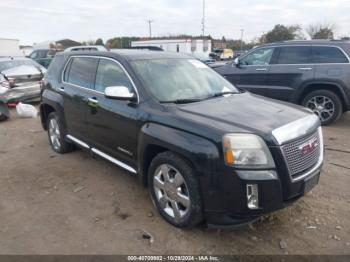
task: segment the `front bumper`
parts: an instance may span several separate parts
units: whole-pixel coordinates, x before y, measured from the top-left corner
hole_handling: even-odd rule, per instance
[[[317,184],[321,171],[323,161],[319,161],[312,169],[312,173],[308,172],[308,175],[299,180],[294,180],[290,175],[282,153],[279,147],[269,148],[277,165],[275,170],[277,177],[272,179],[264,180],[251,180],[243,179],[239,173],[244,171],[235,170],[223,165],[220,175],[202,176],[201,182],[202,184],[202,192],[207,192],[203,197],[204,201],[206,221],[209,227],[222,228],[233,227],[251,222],[257,219],[261,216],[286,207],[294,202],[303,196]],[[257,209],[248,208],[247,187],[248,184],[256,184],[258,188],[258,199],[259,205]],[[316,183],[309,182],[316,179]]]

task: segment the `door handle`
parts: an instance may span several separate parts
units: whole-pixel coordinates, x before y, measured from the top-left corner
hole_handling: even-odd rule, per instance
[[[312,70],[312,68],[310,67],[303,67],[299,68],[299,70],[308,71],[308,70]]]
[[[267,71],[267,68],[257,68],[256,71]]]
[[[95,98],[88,98],[88,104],[90,107],[94,107],[94,108],[98,107],[98,100]]]
[[[63,92],[65,92],[65,88],[63,87],[59,87],[59,90]]]

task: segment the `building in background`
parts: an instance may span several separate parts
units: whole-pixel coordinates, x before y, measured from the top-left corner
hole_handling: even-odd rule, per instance
[[[214,39],[213,42],[213,49],[226,49],[227,47],[227,43],[225,39]]]
[[[154,40],[136,41],[132,41],[131,44],[132,47],[153,46],[161,48],[165,51],[172,52],[185,53],[193,56],[199,58],[208,58],[212,48],[212,44],[210,39],[197,39],[191,38],[193,39],[158,39]]]
[[[67,39],[61,39],[63,40],[59,40],[47,41],[39,43],[35,43],[33,47],[34,50],[43,49],[58,49],[63,50],[70,47],[82,45],[78,42],[73,40]]]
[[[29,55],[33,50],[33,46],[31,45],[20,45],[19,47],[23,56],[29,56]]]
[[[0,38],[0,57],[3,56],[23,56],[22,52],[20,50],[19,44],[19,40],[15,39],[12,39]]]

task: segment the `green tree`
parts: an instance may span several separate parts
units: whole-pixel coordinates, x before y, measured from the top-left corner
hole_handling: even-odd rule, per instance
[[[263,38],[265,43],[278,42],[288,40],[293,40],[302,37],[301,32],[301,27],[298,25],[284,26],[286,25],[277,24],[279,25],[275,25],[273,29],[261,37]]]
[[[95,41],[95,45],[100,45],[104,46],[104,43],[102,39],[100,38],[99,38]]]
[[[333,39],[334,37],[334,25],[328,24],[310,24],[306,30],[306,31],[312,39]]]

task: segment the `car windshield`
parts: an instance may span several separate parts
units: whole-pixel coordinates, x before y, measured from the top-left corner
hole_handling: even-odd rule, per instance
[[[227,93],[239,93],[239,91],[230,83],[210,68],[201,62],[194,59],[156,59],[152,60],[139,60],[131,62],[133,68],[138,76],[142,81],[145,86],[151,93],[154,98],[161,102],[169,102],[183,100],[200,100]]]
[[[45,68],[41,66],[41,65],[30,59],[25,59],[21,60],[16,60],[0,61],[0,72],[4,71],[5,70],[19,66],[26,65],[34,66],[40,70],[40,71],[45,70]]]

